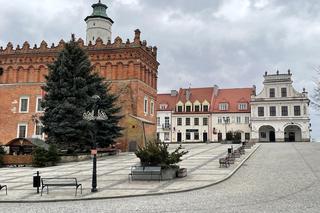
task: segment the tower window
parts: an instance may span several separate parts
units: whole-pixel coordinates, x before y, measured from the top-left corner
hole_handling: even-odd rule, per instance
[[[93,42],[95,39],[95,37],[93,37]]]

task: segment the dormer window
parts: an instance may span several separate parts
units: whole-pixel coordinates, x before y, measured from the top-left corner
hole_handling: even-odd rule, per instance
[[[247,103],[239,103],[238,108],[240,110],[247,110]]]
[[[194,111],[197,112],[201,111],[200,110],[200,106],[199,105],[195,105],[194,107]]]
[[[178,112],[182,112],[183,110],[182,111],[183,107],[182,106],[178,106],[177,109]]]
[[[207,105],[203,105],[203,110],[204,112],[208,112],[209,110],[209,106]]]
[[[228,110],[228,103],[220,103],[219,106],[219,110],[223,111]]]
[[[167,109],[167,104],[160,104],[160,109],[163,110]]]
[[[191,112],[191,106],[189,105],[187,106],[186,107],[186,112]]]

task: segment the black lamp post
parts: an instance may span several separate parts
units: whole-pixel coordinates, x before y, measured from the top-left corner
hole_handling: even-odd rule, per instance
[[[102,111],[98,109],[98,103],[101,98],[97,95],[95,95],[91,97],[94,101],[94,103],[93,110],[91,111],[85,112],[83,115],[83,119],[88,121],[107,120],[108,118],[106,114]],[[91,153],[93,156],[93,164],[92,183],[92,187],[91,192],[97,192],[97,156],[96,158],[97,152],[97,144],[96,139],[97,129],[95,126],[94,130],[95,128],[93,135],[93,144],[92,148]]]

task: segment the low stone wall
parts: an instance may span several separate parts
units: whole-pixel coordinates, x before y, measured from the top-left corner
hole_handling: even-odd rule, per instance
[[[32,155],[4,155],[3,157],[4,165],[32,165]]]
[[[71,156],[73,155],[67,156],[61,156],[61,159],[59,163],[77,162],[82,161],[89,160],[93,157],[92,156],[88,154],[89,155],[79,155]],[[110,154],[106,153],[101,153],[103,154],[98,154],[97,157],[98,158],[105,156],[107,156]]]

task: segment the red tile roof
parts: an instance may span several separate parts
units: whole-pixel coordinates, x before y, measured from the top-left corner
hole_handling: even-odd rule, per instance
[[[211,104],[209,112],[222,113],[250,112],[250,103],[251,95],[253,92],[253,88],[238,88],[222,89],[218,89],[218,93],[217,96],[214,96],[214,87],[208,87],[204,88],[196,88],[182,89],[181,87],[177,96],[171,96],[171,94],[157,94],[157,111],[166,111],[170,110],[174,111],[176,105],[180,100],[183,104],[187,102],[186,94],[188,89],[190,92],[190,102],[194,103],[197,99],[201,104],[206,100]],[[228,110],[219,110],[219,103],[228,103]],[[247,103],[247,110],[239,110],[239,103]],[[160,109],[160,104],[166,104],[168,105],[167,109]],[[182,113],[188,113],[186,112],[179,112]],[[196,113],[194,112],[188,112],[191,113]],[[204,113],[202,112],[196,112],[199,113]]]
[[[218,95],[212,99],[211,106],[211,112],[219,113],[230,112],[234,113],[235,112],[250,112],[250,105],[251,95],[253,92],[253,88],[233,88],[229,89],[219,89],[218,91]],[[228,110],[219,110],[219,104],[222,103],[228,103]],[[247,110],[239,110],[239,109],[238,105],[241,103],[247,103]]]
[[[171,111],[175,109],[177,96],[171,96],[171,94],[157,94],[157,102],[156,107],[157,111]],[[162,104],[166,104],[168,105],[166,109],[160,109],[160,105]]]
[[[206,88],[194,88],[184,89],[180,88],[178,97],[177,102],[180,101],[184,103],[188,102],[187,101],[186,95],[188,89],[190,92],[190,102],[194,103],[197,99],[200,103],[203,103],[205,100],[209,102],[210,104],[213,94],[213,87],[208,87]]]

